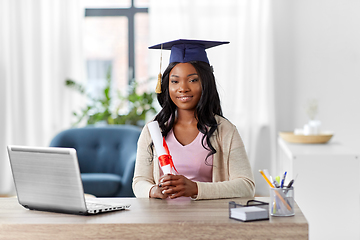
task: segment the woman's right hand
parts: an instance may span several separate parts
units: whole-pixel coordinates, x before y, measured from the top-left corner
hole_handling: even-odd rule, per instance
[[[152,187],[150,191],[149,196],[151,198],[155,198],[166,199],[169,195],[165,193],[166,194],[161,193],[165,190],[164,187],[160,187],[157,185],[156,185]]]

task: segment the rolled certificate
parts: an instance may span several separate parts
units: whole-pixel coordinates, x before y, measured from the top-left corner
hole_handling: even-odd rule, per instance
[[[159,126],[157,121],[154,121],[150,123],[149,122],[148,126],[150,133],[152,139],[159,159],[159,163],[162,170],[164,174],[175,174],[176,170],[174,165],[170,154],[166,144],[165,139],[163,139]]]

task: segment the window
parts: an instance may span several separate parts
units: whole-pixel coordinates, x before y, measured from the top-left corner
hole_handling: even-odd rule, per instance
[[[138,82],[146,81],[148,77],[147,71],[148,21],[148,0],[83,0],[83,5],[85,10],[84,33],[84,52],[86,60],[87,72],[87,84],[89,91],[92,96],[97,96],[104,85],[107,71],[111,66],[112,84],[113,89],[117,89],[125,93],[130,82],[135,80]]]

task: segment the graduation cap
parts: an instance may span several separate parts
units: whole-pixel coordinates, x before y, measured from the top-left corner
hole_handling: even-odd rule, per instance
[[[216,41],[194,40],[182,39],[178,39],[180,40],[176,40],[159,44],[149,47],[149,49],[158,49],[171,50],[170,59],[169,63],[176,62],[184,63],[192,61],[201,61],[205,62],[209,64],[209,61],[205,49],[206,49],[224,44],[228,44],[229,42]],[[155,93],[161,93],[161,64],[162,60],[160,60],[160,73],[158,76],[158,82]]]

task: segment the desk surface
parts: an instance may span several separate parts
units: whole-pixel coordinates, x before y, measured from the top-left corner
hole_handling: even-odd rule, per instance
[[[213,200],[193,201],[187,198],[180,198],[172,200],[124,198],[102,199],[109,202],[126,202],[132,204],[129,210],[111,212],[90,216],[83,216],[27,210],[19,205],[16,198],[5,198],[0,200],[0,238],[13,239],[48,239],[56,237],[56,239],[155,239],[205,239],[237,239],[241,238],[250,239],[264,239],[270,236],[277,236],[276,239],[308,239],[308,223],[298,206],[295,207],[295,217],[271,217],[269,221],[241,222],[228,218],[228,202],[232,200],[238,203],[245,204],[247,199],[242,198]],[[255,198],[259,200],[268,201],[268,198]]]

